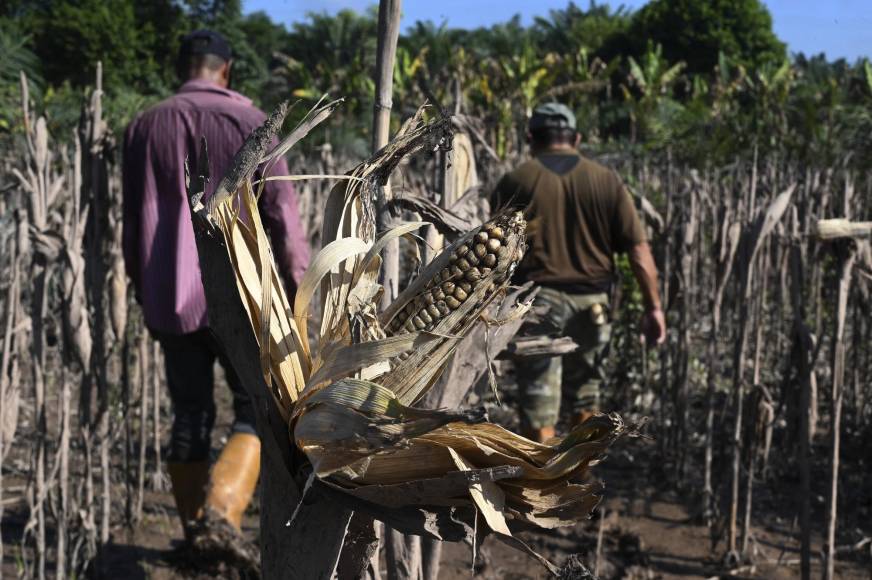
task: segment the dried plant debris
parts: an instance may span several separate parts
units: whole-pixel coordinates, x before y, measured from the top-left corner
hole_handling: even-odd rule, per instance
[[[419,273],[384,312],[378,312],[380,253],[389,241],[409,236],[426,222],[405,223],[377,236],[373,209],[391,172],[404,156],[429,148],[444,147],[451,140],[450,123],[443,119],[425,124],[419,114],[405,125],[397,137],[335,186],[324,211],[323,249],[315,256],[298,289],[292,309],[283,290],[265,231],[257,213],[253,170],[223,180],[221,191],[235,183],[235,193],[209,201],[208,220],[223,233],[236,275],[238,288],[259,344],[263,374],[287,422],[294,443],[310,460],[315,476],[372,515],[405,532],[452,540],[467,539],[478,545],[483,536],[490,533],[533,556],[555,576],[560,571],[512,535],[511,526],[522,523],[547,528],[572,524],[588,516],[600,500],[601,483],[584,483],[585,470],[600,460],[614,441],[629,430],[618,415],[598,415],[579,426],[564,439],[541,445],[490,423],[483,411],[420,410],[414,407],[438,379],[461,340],[493,301],[501,298],[524,252],[526,223],[519,212],[504,213],[460,237]],[[254,158],[265,162],[271,158],[264,148],[266,134],[280,126],[281,109],[253,139],[261,144]],[[311,345],[308,330],[315,293],[320,289],[321,323]],[[301,124],[308,129],[329,114],[330,105],[315,108]],[[530,308],[528,303],[513,307],[513,317],[521,316]]]

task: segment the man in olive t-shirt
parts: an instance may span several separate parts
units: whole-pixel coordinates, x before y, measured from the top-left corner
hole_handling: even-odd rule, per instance
[[[554,436],[554,426],[558,419],[562,390],[570,397],[576,425],[599,410],[601,385],[604,380],[604,365],[610,334],[607,310],[609,293],[615,276],[614,254],[627,252],[635,276],[641,288],[645,310],[642,321],[642,332],[645,340],[659,345],[665,338],[665,319],[661,310],[656,266],[631,197],[613,171],[580,155],[577,149],[580,140],[574,115],[566,105],[550,103],[537,107],[530,120],[528,136],[533,158],[502,178],[494,191],[491,202],[493,212],[510,207],[524,210],[528,225],[528,250],[514,277],[517,282],[533,281],[541,287],[535,305],[548,308],[539,320],[525,325],[521,332],[526,335],[570,336],[580,348],[562,357],[526,357],[515,362],[521,397],[521,426],[525,436],[541,442]]]

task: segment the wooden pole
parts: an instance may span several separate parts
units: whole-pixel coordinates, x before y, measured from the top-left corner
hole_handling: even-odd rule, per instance
[[[800,452],[799,461],[801,488],[800,507],[800,530],[801,546],[800,577],[804,580],[809,580],[811,567],[811,545],[810,516],[811,512],[810,453],[810,435],[811,377],[812,373],[811,354],[813,348],[811,334],[804,321],[806,312],[803,292],[804,270],[802,251],[795,245],[790,249],[791,297],[794,318],[795,354],[800,385],[800,401],[799,405],[800,419]]]
[[[825,580],[833,580],[834,574],[836,550],[835,546],[838,509],[838,483],[840,464],[840,436],[846,354],[845,331],[848,303],[850,292],[852,272],[857,255],[857,244],[849,238],[836,243],[835,249],[839,258],[840,274],[838,285],[836,316],[834,322],[834,333],[832,359],[832,394],[831,447],[831,475],[828,511]],[[854,183],[850,173],[846,173],[843,201],[843,210],[845,218],[849,218],[854,189]],[[818,233],[822,229],[818,223]],[[855,235],[859,232],[848,232]]]
[[[740,312],[737,321],[739,325],[739,335],[735,347],[733,359],[733,386],[735,417],[732,444],[732,463],[730,507],[728,525],[728,560],[739,561],[740,557],[737,551],[737,522],[739,498],[743,416],[745,351],[748,343],[750,306],[758,253],[763,243],[783,216],[790,202],[796,186],[795,182],[774,199],[766,210],[761,212],[747,228],[743,237],[741,257],[742,268],[740,281],[741,297]]]
[[[388,143],[390,135],[390,117],[392,106],[393,74],[401,15],[401,0],[379,0],[377,55],[375,75],[375,95],[373,113],[372,149],[374,154]],[[386,245],[382,252],[382,267],[380,275],[380,281],[384,289],[381,299],[380,309],[384,311],[399,294],[399,259],[400,255],[399,240],[393,240]],[[352,528],[362,540],[361,544],[369,543],[369,547],[360,550],[371,555],[377,552],[379,542],[377,530],[373,519],[359,513],[352,521]],[[391,197],[389,180],[383,187],[378,188],[378,195],[376,207],[376,227],[379,234],[387,229],[389,219],[388,201]],[[340,564],[340,571],[342,577],[354,575],[360,568],[360,562],[349,562],[349,555],[347,550]],[[372,575],[379,577],[378,570]],[[378,566],[376,557],[373,566]]]
[[[856,256],[856,250],[851,242],[842,242],[845,246],[840,257],[840,277],[838,285],[837,306],[834,333],[834,342],[832,360],[832,411],[831,436],[831,477],[828,510],[825,580],[833,580],[836,553],[835,540],[837,521],[837,512],[840,443],[841,412],[843,397],[843,387],[845,372],[846,344],[844,340],[845,326],[852,271]]]
[[[375,94],[373,124],[373,152],[377,151],[386,145],[389,140],[390,128],[390,116],[392,105],[393,71],[398,40],[401,11],[401,0],[381,0],[379,6],[377,56],[375,79]]]
[[[375,76],[375,95],[373,115],[373,152],[377,151],[388,143],[390,131],[390,116],[392,105],[393,70],[399,33],[401,10],[401,0],[381,0],[379,7],[377,57]],[[386,308],[398,294],[399,270],[399,241],[395,240],[388,244],[383,251],[382,281],[385,291],[382,296],[382,308]],[[380,189],[377,205],[377,230],[382,233],[386,228],[388,218],[387,201],[390,197],[390,184]]]

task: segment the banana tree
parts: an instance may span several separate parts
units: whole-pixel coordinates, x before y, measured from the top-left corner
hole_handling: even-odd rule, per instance
[[[393,71],[393,94],[398,104],[398,108],[401,117],[405,118],[414,113],[415,107],[410,103],[417,103],[422,101],[416,80],[421,72],[425,69],[428,50],[426,46],[414,54],[410,48],[401,45],[397,47],[395,64]]]
[[[518,98],[525,120],[532,115],[532,107],[538,95],[546,90],[553,81],[555,73],[554,65],[560,60],[554,53],[549,53],[540,58],[531,42],[526,42],[519,53],[510,57],[498,57],[496,61],[497,67],[506,83],[512,92],[512,96]]]
[[[481,85],[490,102],[499,112],[499,125],[498,130],[502,137],[498,142],[497,152],[504,156],[510,150],[520,150],[521,135],[514,130],[525,126],[527,120],[532,114],[533,106],[552,85],[556,77],[559,58],[553,52],[542,56],[538,55],[532,43],[526,41],[518,53],[510,56],[500,56],[485,61]],[[515,139],[510,143],[509,138],[514,132]]]
[[[287,78],[295,96],[314,99],[324,94],[349,96],[347,108],[354,113],[360,113],[364,105],[358,96],[372,94],[374,89],[371,73],[374,62],[375,23],[373,19],[345,9],[334,16],[323,14],[311,14],[311,22],[305,25],[296,25],[294,33],[294,42],[289,46],[285,57],[280,57],[282,64],[276,73]]]
[[[773,144],[779,139],[783,138],[787,130],[787,103],[794,80],[794,72],[787,60],[779,65],[766,64],[758,68],[750,75],[745,78],[745,88],[749,103],[753,108],[754,112],[751,124],[756,141],[768,139],[769,143]]]
[[[591,58],[589,51],[585,46],[570,54],[559,58],[558,67],[558,82],[539,96],[541,101],[556,99],[566,103],[572,108],[580,112],[579,125],[587,141],[596,140],[598,133],[598,121],[600,117],[600,100],[599,95],[603,93],[608,97],[611,91],[610,77],[620,65],[621,57],[616,57],[607,63],[598,57]]]
[[[630,105],[631,139],[634,143],[640,133],[645,137],[654,136],[662,132],[664,128],[661,123],[665,107],[680,107],[671,97],[675,86],[687,64],[682,61],[671,65],[663,56],[661,45],[652,46],[649,42],[648,49],[639,63],[632,57],[628,57],[629,71],[626,83],[621,85],[624,98]]]

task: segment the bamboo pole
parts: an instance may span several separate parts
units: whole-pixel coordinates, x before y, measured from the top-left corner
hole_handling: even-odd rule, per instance
[[[134,521],[139,522],[142,518],[144,498],[146,466],[146,457],[148,434],[147,428],[148,422],[149,395],[148,372],[148,333],[141,327],[137,347],[138,352],[137,363],[137,375],[135,381],[138,385],[140,398],[139,405],[139,427],[137,469],[137,483],[136,502],[134,510]]]
[[[375,99],[374,103],[372,144],[373,152],[377,151],[388,143],[390,131],[390,117],[392,106],[393,72],[398,39],[401,13],[401,0],[381,0],[379,7],[378,28],[377,60],[375,76]],[[389,242],[383,251],[382,284],[385,290],[382,296],[382,308],[386,308],[398,294],[399,272],[399,240]],[[377,204],[377,228],[379,232],[385,231],[389,217],[387,203],[390,197],[390,184],[380,189]]]
[[[757,259],[760,248],[784,214],[791,200],[797,183],[793,183],[773,200],[767,209],[761,212],[749,226],[743,237],[743,267],[740,280],[741,300],[738,318],[739,332],[733,355],[733,391],[735,416],[732,440],[732,458],[731,491],[728,531],[728,559],[738,563],[739,557],[737,549],[737,525],[739,502],[744,392],[745,370],[745,358],[749,335],[749,318],[754,280],[757,270]]]
[[[8,287],[4,315],[5,322],[4,326],[2,356],[0,356],[0,425],[0,462],[5,457],[7,450],[11,445],[17,420],[18,406],[18,381],[13,380],[11,369],[18,357],[19,347],[15,329],[21,312],[21,295],[20,282],[22,266],[21,253],[22,245],[19,241],[22,235],[22,224],[25,223],[23,212],[16,210],[15,230],[10,236],[10,246],[7,263],[11,280]],[[3,514],[3,481],[2,470],[0,470],[0,521]],[[0,539],[0,562],[2,562],[4,553],[2,536]],[[26,240],[26,225],[24,234]]]
[[[836,550],[835,541],[838,511],[838,484],[840,464],[840,438],[846,353],[845,334],[848,301],[850,293],[853,267],[857,257],[857,248],[853,241],[849,239],[838,243],[836,249],[839,260],[839,269],[840,273],[837,290],[837,304],[835,316],[832,361],[832,380],[831,403],[832,407],[831,436],[831,453],[830,486],[828,504],[826,557],[826,567],[824,571],[824,580],[833,580],[834,576]],[[844,216],[849,217],[850,207],[854,186],[850,175],[846,173],[843,203]]]
[[[833,580],[835,563],[835,539],[837,523],[838,501],[838,485],[840,462],[840,435],[845,369],[846,347],[844,338],[848,299],[850,291],[852,271],[856,256],[856,249],[848,242],[840,257],[840,276],[838,284],[836,317],[834,323],[834,340],[832,360],[832,408],[830,489],[828,501],[828,511],[825,580]]]
[[[693,188],[688,191],[689,201],[683,210],[681,221],[681,241],[678,245],[678,264],[680,275],[681,294],[679,309],[678,339],[676,345],[678,351],[676,369],[673,379],[673,392],[676,434],[674,440],[679,453],[676,459],[676,479],[683,485],[685,481],[687,464],[687,450],[689,446],[689,391],[691,352],[691,323],[695,282],[693,274],[693,258],[696,234],[698,228],[697,201],[697,194]]]
[[[33,282],[30,305],[31,333],[30,355],[31,361],[31,377],[34,396],[34,422],[36,430],[31,458],[31,466],[33,477],[33,488],[28,491],[29,521],[26,527],[29,533],[34,533],[36,566],[30,573],[41,580],[46,576],[46,526],[45,501],[47,494],[46,467],[46,439],[47,435],[45,370],[46,366],[46,337],[45,320],[51,259],[51,249],[46,245],[41,245],[32,252],[30,275]],[[48,213],[53,197],[49,192],[56,182],[51,166],[48,136],[45,119],[41,117],[34,123],[29,117],[29,90],[27,78],[21,73],[21,98],[26,127],[25,138],[28,154],[26,158],[26,178],[19,170],[13,170],[21,185],[29,194],[27,206],[28,220],[35,234],[43,240],[48,233]]]
[[[379,4],[378,25],[377,58],[375,77],[375,97],[373,115],[373,133],[372,148],[375,153],[389,142],[390,131],[390,117],[392,106],[393,73],[401,16],[401,0],[381,0]],[[400,255],[399,240],[393,240],[386,245],[382,253],[383,264],[380,276],[384,291],[381,298],[381,310],[387,308],[399,293],[399,259]],[[379,188],[376,211],[376,228],[381,233],[387,229],[389,214],[387,203],[391,197],[389,181],[384,187]],[[375,530],[373,519],[359,514],[355,518],[357,527]],[[387,528],[383,528],[383,537],[391,537],[391,531]],[[377,567],[378,561],[374,557],[372,567]],[[374,575],[378,576],[378,571],[374,570]]]
[[[373,129],[372,144],[373,152],[377,151],[386,145],[389,139],[390,129],[390,117],[392,106],[393,72],[399,33],[399,29],[401,14],[401,0],[381,0],[379,5],[377,57],[375,79],[375,98],[373,116]]]
[[[164,491],[167,487],[167,479],[163,470],[161,447],[162,440],[161,435],[161,378],[163,370],[159,342],[149,339],[151,353],[149,359],[149,374],[151,378],[152,402],[152,423],[151,442],[154,459],[153,471],[151,478],[151,486],[154,491]]]
[[[747,557],[752,532],[751,528],[753,497],[753,491],[758,443],[757,429],[760,419],[756,405],[750,410],[749,419],[754,419],[748,424],[750,436],[746,473],[743,522],[741,535],[742,541],[740,553]],[[754,311],[752,315],[753,322],[756,326],[753,364],[752,387],[757,388],[760,383],[760,364],[762,345],[762,332],[764,325],[763,316],[768,277],[761,275],[757,281],[757,287],[752,307]],[[767,248],[761,258],[761,271],[769,271],[769,253],[768,249],[769,241],[764,244]]]
[[[801,249],[795,244],[790,250],[791,297],[794,319],[794,351],[797,363],[800,385],[800,399],[799,403],[800,421],[800,444],[799,457],[800,479],[800,529],[801,551],[801,580],[809,580],[811,563],[811,527],[810,515],[811,509],[810,458],[810,445],[811,367],[810,354],[812,350],[812,342],[809,330],[805,323],[805,306],[803,289],[804,271]]]
[[[658,421],[659,425],[658,452],[663,458],[667,455],[670,448],[669,441],[670,431],[667,419],[667,406],[670,377],[672,370],[672,345],[670,339],[670,333],[667,333],[666,340],[660,352],[660,384]],[[660,295],[663,301],[663,311],[669,325],[668,315],[672,306],[671,295],[671,287],[673,276],[673,262],[675,242],[672,235],[666,235],[662,247],[663,259],[657,261],[663,264]],[[675,226],[675,211],[672,154],[670,148],[667,152],[667,163],[665,181],[665,192],[666,204],[664,216],[666,228],[671,228]]]

